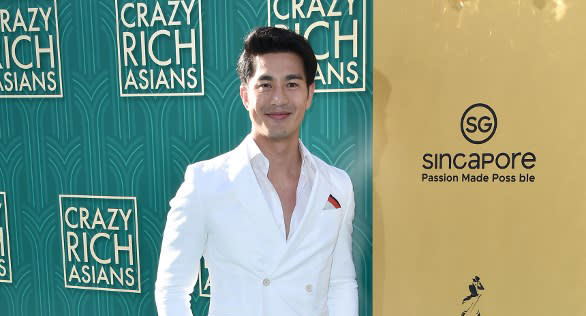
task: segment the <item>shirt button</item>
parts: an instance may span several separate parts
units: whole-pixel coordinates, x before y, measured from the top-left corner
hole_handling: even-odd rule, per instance
[[[262,282],[264,286],[269,286],[270,284],[270,280],[266,278],[262,281]]]
[[[305,288],[308,293],[311,292],[312,292],[312,286],[311,284],[307,284],[305,287]]]

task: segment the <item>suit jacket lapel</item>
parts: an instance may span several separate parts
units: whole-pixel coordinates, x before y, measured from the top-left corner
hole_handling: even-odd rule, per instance
[[[258,240],[268,246],[278,244],[280,249],[284,249],[284,241],[281,236],[281,232],[276,225],[273,215],[266,202],[257,181],[249,161],[246,150],[246,145],[243,141],[234,151],[230,158],[228,173],[229,179],[234,185],[236,195],[243,210],[249,214],[254,223],[258,224]]]

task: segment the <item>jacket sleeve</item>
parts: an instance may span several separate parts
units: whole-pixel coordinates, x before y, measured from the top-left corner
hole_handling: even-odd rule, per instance
[[[190,297],[196,282],[200,266],[200,259],[203,253],[207,238],[204,208],[199,197],[195,176],[197,167],[192,165],[187,168],[184,181],[174,197],[170,202],[170,207],[164,232],[155,287],[155,299],[159,316],[191,316]]]
[[[330,316],[358,316],[358,296],[355,267],[353,262],[352,253],[352,238],[354,211],[355,207],[354,195],[351,182],[346,174],[350,186],[349,193],[350,197],[345,200],[347,201],[344,212],[344,216],[333,255],[333,258],[328,295],[328,308]]]

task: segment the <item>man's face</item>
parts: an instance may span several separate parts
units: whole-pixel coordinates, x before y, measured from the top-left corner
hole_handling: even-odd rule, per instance
[[[255,72],[246,85],[241,85],[240,94],[245,107],[249,113],[252,124],[252,132],[255,137],[263,137],[274,140],[298,137],[299,128],[306,110],[310,107],[314,91],[314,83],[307,87],[302,59],[295,54],[286,52],[287,53],[272,53],[256,56],[254,60]]]

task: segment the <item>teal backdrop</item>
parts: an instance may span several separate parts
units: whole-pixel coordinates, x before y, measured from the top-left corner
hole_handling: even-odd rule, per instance
[[[198,85],[194,95],[156,96],[121,96],[116,1],[57,0],[57,22],[49,18],[49,25],[58,31],[58,50],[53,68],[46,61],[38,70],[54,70],[57,77],[55,90],[42,97],[23,97],[16,91],[2,91],[0,102],[0,192],[5,192],[6,201],[0,213],[6,211],[8,228],[1,213],[0,223],[9,238],[4,238],[4,244],[10,246],[11,282],[0,282],[0,315],[157,315],[153,294],[161,240],[170,201],[181,183],[186,166],[191,163],[211,158],[234,148],[250,130],[250,121],[239,97],[239,82],[235,69],[243,37],[254,27],[269,24],[268,4],[266,0],[237,1],[227,0],[205,0],[201,2],[201,21],[195,21],[198,41],[196,67]],[[361,73],[346,92],[323,92],[317,94],[302,126],[301,138],[310,151],[329,163],[347,171],[353,180],[356,197],[356,215],[354,223],[353,252],[358,278],[361,316],[372,316],[372,7],[372,3],[354,0],[359,22],[359,61],[356,67]],[[62,217],[65,206],[85,199],[76,196],[105,196],[122,198],[97,201],[95,205],[110,205],[130,214],[130,230],[121,235],[126,240],[136,239],[135,259],[140,261],[137,284],[126,286],[127,292],[74,288],[66,285],[64,255],[66,249]],[[25,9],[34,6],[53,6],[52,0],[2,2],[1,7],[13,13],[20,6],[26,21],[32,15]],[[209,299],[197,283],[192,300],[193,315],[207,315]],[[325,32],[309,41],[321,52],[332,48]],[[20,45],[16,52],[24,61],[34,57],[34,51]],[[20,31],[2,31],[2,37],[13,41]],[[98,244],[102,255],[108,252],[106,241],[104,237]],[[154,49],[163,55],[175,50],[159,45]],[[342,42],[341,52],[352,51],[351,42]],[[0,54],[3,74],[6,69],[3,45]],[[316,10],[308,22],[321,20]],[[324,10],[337,1],[323,0]],[[124,258],[120,264],[129,265],[129,258]],[[341,25],[351,24],[351,20],[343,20]],[[331,86],[337,89],[344,86],[339,83]],[[13,70],[24,72],[13,64]],[[281,12],[288,10],[280,3]],[[96,228],[95,232],[110,232]],[[151,4],[155,1],[136,1]],[[150,94],[158,89],[147,89]]]

